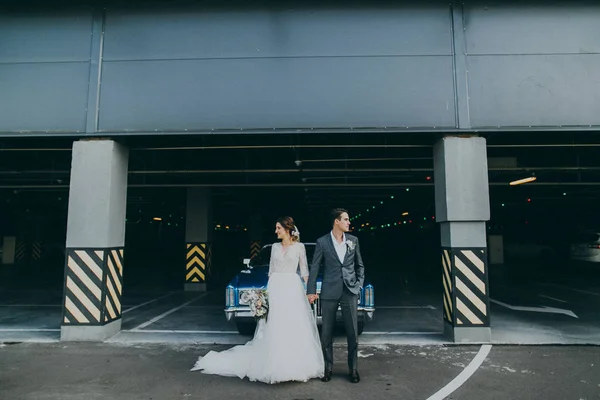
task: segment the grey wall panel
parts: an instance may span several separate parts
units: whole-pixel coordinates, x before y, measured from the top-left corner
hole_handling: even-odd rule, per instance
[[[44,64],[0,64],[0,105],[0,131],[85,131],[85,110],[86,106],[89,70],[89,63],[46,63]]]
[[[449,9],[447,4],[439,6],[430,5],[389,8],[303,9],[222,11],[190,9],[147,11],[124,11],[109,9],[107,13],[104,53],[105,60],[144,60],[148,59],[266,57],[405,55],[451,55],[451,30]]]
[[[571,125],[600,125],[600,55],[555,55],[553,56],[482,56],[468,57],[470,110],[472,127],[493,126],[548,126]]]
[[[92,20],[92,13],[80,11],[76,12],[67,12],[63,11],[52,13],[37,13],[33,12],[23,13],[0,14],[0,62],[41,62],[64,61],[85,61],[90,59],[90,51]]]
[[[297,7],[283,5],[271,10],[248,4],[203,8],[196,6],[132,6],[129,10],[110,6],[104,22],[101,9],[95,18],[97,35],[92,37],[92,10],[44,12],[33,10],[0,14],[0,132],[29,130],[85,132],[87,101],[95,108],[95,88],[101,73],[99,129],[106,132],[129,130],[143,131],[166,130],[365,127],[456,128],[456,112],[461,116],[461,128],[531,126],[600,126],[600,3],[586,2],[544,5],[540,2],[466,1],[464,17],[459,8],[451,11],[449,3],[433,0],[426,4],[372,5],[360,8],[348,5]],[[453,76],[452,21],[456,28],[456,83]],[[90,65],[91,44],[94,39],[94,56],[103,62],[102,68]],[[88,130],[95,131],[95,114],[89,114]]]
[[[540,3],[538,5],[504,4],[466,5],[464,16],[467,50],[468,54],[546,54],[569,53],[600,53],[600,4],[580,4],[570,1],[550,6]]]
[[[104,64],[101,97],[100,129],[105,131],[171,129],[285,128],[310,127],[331,127],[438,126],[455,127],[452,71],[452,57],[433,57],[333,58],[301,58],[217,60],[194,60],[135,62],[112,62]]]

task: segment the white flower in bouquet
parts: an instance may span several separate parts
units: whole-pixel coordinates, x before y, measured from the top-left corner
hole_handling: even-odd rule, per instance
[[[353,250],[355,246],[355,243],[349,240],[346,240],[346,244],[349,249],[349,250]]]
[[[267,291],[263,289],[256,289],[248,292],[249,307],[250,307],[253,317],[258,320],[267,317],[268,313],[268,298]]]

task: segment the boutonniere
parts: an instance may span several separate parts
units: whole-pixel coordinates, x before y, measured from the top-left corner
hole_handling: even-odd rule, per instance
[[[349,250],[354,250],[355,244],[355,243],[349,240],[346,240],[346,244]]]

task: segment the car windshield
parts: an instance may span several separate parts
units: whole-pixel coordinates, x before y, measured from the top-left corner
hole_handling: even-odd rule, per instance
[[[271,252],[271,246],[267,246],[262,248],[258,255],[251,259],[250,264],[251,268],[268,268],[270,260]],[[307,255],[307,259],[310,267],[315,248],[315,244],[305,244]]]

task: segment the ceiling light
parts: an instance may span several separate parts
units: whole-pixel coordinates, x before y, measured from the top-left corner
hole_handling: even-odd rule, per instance
[[[530,176],[532,177],[525,178],[518,180],[510,182],[510,185],[512,186],[521,185],[519,184],[529,183],[535,181],[536,181],[537,178],[534,176]]]

